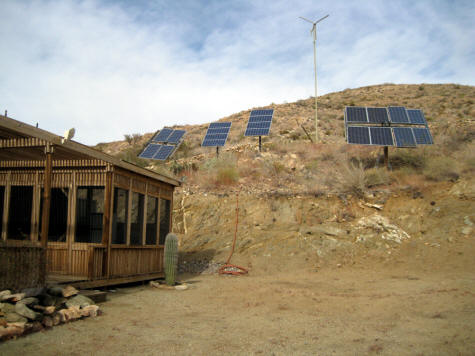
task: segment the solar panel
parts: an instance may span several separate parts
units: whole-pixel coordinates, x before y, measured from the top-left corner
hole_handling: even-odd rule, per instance
[[[265,136],[269,134],[270,128],[272,121],[274,109],[265,109],[263,110],[254,110],[251,112],[247,127],[245,132],[245,136]]]
[[[407,113],[411,124],[418,124],[425,125],[427,124],[426,120],[422,111],[418,109],[407,109]]]
[[[159,145],[161,146],[160,148],[153,157],[153,159],[158,160],[166,160],[174,151],[176,147],[177,146],[165,145]]]
[[[202,146],[224,146],[228,136],[230,130],[231,124],[230,122],[220,122],[218,123],[211,123],[208,128],[207,132],[203,141]]]
[[[397,147],[415,147],[416,143],[412,129],[413,128],[407,127],[394,127],[393,129]]]
[[[140,158],[151,159],[157,152],[160,149],[161,145],[157,144],[149,143],[151,144],[148,144],[139,156]]]
[[[369,127],[348,126],[347,129],[347,142],[350,144],[365,144],[369,145],[370,143]]]
[[[368,107],[367,109],[368,119],[370,123],[385,123],[389,122],[388,116],[386,108],[378,108]]]
[[[374,145],[389,146],[394,146],[392,133],[391,128],[387,127],[370,127],[371,144]]]
[[[152,141],[157,142],[167,142],[168,137],[172,134],[173,130],[168,128],[163,128],[152,140]]]
[[[390,106],[388,109],[390,117],[392,123],[409,123],[409,118],[406,111],[405,107],[397,107]]]
[[[182,137],[183,137],[186,132],[185,130],[173,130],[173,131],[166,140],[166,142],[171,143],[178,143]]]
[[[351,107],[346,107],[345,112],[345,119],[347,123],[367,123],[368,121],[366,109],[365,107],[357,107],[349,106]]]
[[[432,135],[431,137],[430,131],[426,128],[413,128],[413,133],[417,144],[433,144]]]

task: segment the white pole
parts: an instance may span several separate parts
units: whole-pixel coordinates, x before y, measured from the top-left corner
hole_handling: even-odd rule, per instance
[[[302,19],[313,24],[313,27],[311,31],[313,35],[314,53],[314,63],[315,85],[315,142],[317,143],[319,142],[318,137],[318,109],[317,98],[318,94],[317,89],[317,69],[316,50],[317,28],[317,24],[328,17],[330,15],[327,15],[314,22],[311,21],[303,17],[299,17]]]

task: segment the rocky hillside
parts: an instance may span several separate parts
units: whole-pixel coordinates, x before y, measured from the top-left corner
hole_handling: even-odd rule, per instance
[[[446,245],[454,247],[459,259],[465,252],[474,257],[473,241],[475,149],[473,141],[475,134],[475,87],[449,84],[443,85],[399,85],[385,84],[333,93],[319,97],[319,126],[322,142],[318,144],[311,143],[304,130],[314,133],[314,98],[281,105],[269,105],[276,110],[270,136],[263,138],[263,153],[257,151],[257,139],[243,136],[250,109],[222,119],[233,123],[227,144],[218,158],[214,149],[199,147],[208,125],[176,126],[187,131],[185,142],[172,160],[164,164],[139,160],[136,156],[153,133],[127,136],[127,141],[98,145],[103,150],[149,168],[178,176],[184,183],[175,195],[174,230],[180,235],[181,247],[194,262],[187,266],[207,266],[209,261],[224,261],[230,251],[236,225],[236,196],[239,191],[239,218],[236,255],[245,264],[261,264],[264,270],[272,259],[280,267],[285,259],[287,266],[292,263],[316,267],[328,263],[338,265],[356,263],[370,257],[383,260],[393,258],[403,251],[421,256],[437,252]],[[344,144],[343,108],[348,105],[365,106],[403,105],[409,108],[420,108],[425,112],[436,145],[414,149],[390,149],[391,171],[382,167],[381,149]]]

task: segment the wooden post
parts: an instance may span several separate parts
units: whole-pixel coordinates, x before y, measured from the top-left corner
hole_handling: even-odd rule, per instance
[[[109,275],[110,246],[111,245],[110,240],[111,213],[112,209],[112,194],[113,174],[110,166],[107,166],[105,191],[104,204],[103,228],[102,243],[105,247],[105,251],[103,261],[103,276],[108,277]]]
[[[389,159],[388,146],[384,146],[384,164],[389,171]]]
[[[53,146],[48,142],[45,147],[45,156],[46,154],[45,163],[44,179],[43,200],[42,222],[41,237],[41,246],[45,248],[47,247],[49,228],[49,224],[51,196],[52,169],[52,160]]]
[[[4,195],[4,201],[0,203],[2,203],[4,207],[3,216],[1,217],[2,219],[2,230],[0,231],[1,239],[1,240],[6,241],[8,232],[9,209],[10,196],[11,188],[11,173],[12,172],[8,171],[7,176]]]

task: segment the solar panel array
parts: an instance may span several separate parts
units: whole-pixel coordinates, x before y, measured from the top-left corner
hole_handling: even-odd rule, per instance
[[[255,110],[251,111],[249,119],[246,130],[244,136],[264,136],[269,135],[270,127],[272,122],[274,110],[271,109]]]
[[[202,143],[202,146],[224,146],[230,131],[231,122],[217,122],[215,123],[211,123],[208,128],[207,132]]]
[[[398,106],[391,106],[387,108],[369,107],[346,107],[345,112],[345,117],[346,138],[348,143],[353,144],[384,146],[409,147],[416,147],[416,145],[433,144],[432,136],[428,128],[427,122],[422,111],[418,109],[408,109]]]
[[[155,135],[142,152],[139,156],[141,158],[148,159],[161,160],[165,160],[169,158],[178,147],[182,141],[183,136],[187,132],[184,130],[175,130],[167,128],[163,128],[159,133]]]

